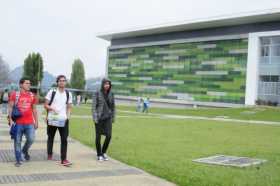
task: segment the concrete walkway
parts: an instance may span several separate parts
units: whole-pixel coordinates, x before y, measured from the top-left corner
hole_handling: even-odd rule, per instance
[[[14,164],[13,143],[10,138],[9,133],[9,128],[7,125],[6,119],[0,116],[0,185],[5,185],[9,186],[16,185],[41,186],[57,185],[78,186],[108,186],[173,186],[174,184],[149,174],[141,170],[124,164],[110,158],[110,161],[104,162],[98,162],[96,159],[96,153],[90,148],[72,139],[69,139],[68,150],[68,159],[74,164],[70,167],[65,167],[60,165],[59,162],[60,147],[59,134],[56,134],[56,140],[54,144],[54,161],[48,161],[46,154],[46,126],[41,118],[40,127],[36,132],[36,140],[30,151],[31,161],[22,163],[24,164],[20,167],[15,167]]]
[[[197,120],[216,121],[231,122],[248,124],[267,125],[275,125],[280,126],[280,122],[269,121],[251,120],[233,119],[229,118],[217,117],[213,117],[195,116],[180,115],[168,114],[162,114],[154,113],[150,113],[146,115],[148,116],[152,116],[157,117],[164,119],[168,118],[169,119],[190,119]],[[142,113],[131,111],[126,111],[122,110],[118,112],[133,114],[141,114],[142,116]]]

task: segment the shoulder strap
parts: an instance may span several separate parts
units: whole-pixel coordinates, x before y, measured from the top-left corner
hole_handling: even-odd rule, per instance
[[[66,91],[66,98],[67,96],[66,104],[70,103],[69,102],[69,100],[70,94],[68,90],[64,90]]]
[[[53,90],[52,93],[50,101],[48,105],[51,105],[54,99],[56,92],[57,91]]]
[[[109,110],[110,108],[106,100],[105,99],[104,94],[102,92],[102,96],[104,100],[105,104],[104,104]],[[108,96],[109,97],[109,93]],[[110,98],[108,98],[108,99],[109,99]]]
[[[19,100],[20,94],[21,93],[17,91],[16,94],[15,105],[17,105]]]

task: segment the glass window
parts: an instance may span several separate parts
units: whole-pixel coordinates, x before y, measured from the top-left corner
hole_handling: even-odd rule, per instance
[[[264,37],[262,38],[261,39],[261,44],[264,45],[269,45],[271,40],[269,37]]]
[[[280,45],[273,45],[271,51],[272,49],[272,56],[280,56]]]
[[[269,52],[270,50],[269,46],[262,46],[261,51],[261,56],[266,57],[264,56],[269,56]]]
[[[260,80],[263,82],[279,82],[279,76],[260,76]]]
[[[272,46],[274,44],[280,44],[280,37],[278,36],[274,36],[276,37],[271,37],[271,42]]]
[[[260,80],[263,82],[269,82],[269,76],[260,76]]]
[[[271,76],[271,82],[279,82],[279,76]]]

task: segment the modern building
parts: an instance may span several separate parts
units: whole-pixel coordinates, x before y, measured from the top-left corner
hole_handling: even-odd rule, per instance
[[[267,10],[234,15],[187,21],[179,23],[169,24],[125,31],[102,34],[97,37],[111,41],[111,45],[108,49],[107,75],[113,82],[115,94],[131,97],[144,96],[165,100],[179,100],[179,102],[190,102],[213,104],[221,103],[228,104],[240,104],[253,105],[260,100],[280,103],[280,9]]]

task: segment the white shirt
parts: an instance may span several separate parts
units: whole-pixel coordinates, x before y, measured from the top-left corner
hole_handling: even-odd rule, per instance
[[[54,97],[53,101],[51,105],[51,107],[57,111],[59,113],[57,114],[54,113],[54,111],[50,111],[48,114],[48,119],[53,118],[55,114],[56,115],[59,119],[66,120],[67,118],[67,107],[66,103],[67,99],[66,91],[62,92],[61,92],[57,89],[55,90],[53,89],[49,91],[45,98],[46,99],[49,101],[51,100],[52,92],[55,91],[56,91],[56,93]],[[72,95],[70,91],[69,94],[69,98],[68,103],[71,104],[72,104]]]

